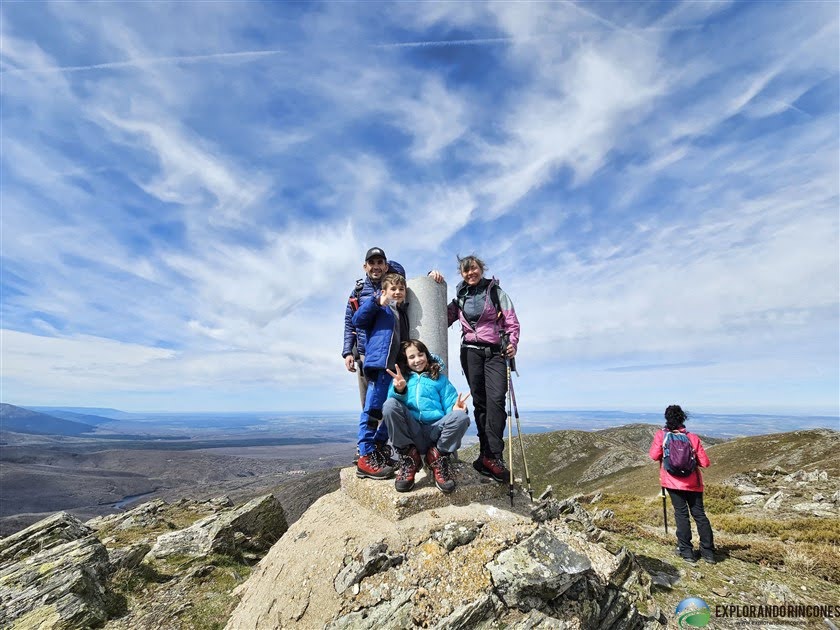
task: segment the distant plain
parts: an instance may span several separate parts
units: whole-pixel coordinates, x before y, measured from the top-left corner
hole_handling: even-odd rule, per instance
[[[33,407],[28,410],[87,426],[74,435],[12,431],[14,414],[28,411],[5,404],[0,434],[0,535],[7,535],[57,510],[66,510],[82,518],[108,513],[154,497],[173,501],[185,497],[200,499],[225,494],[237,499],[274,491],[285,484],[299,482],[305,474],[350,465],[355,451],[357,412],[333,413],[267,413],[129,414],[119,410]],[[695,414],[689,422],[696,433],[721,438],[756,435],[813,428],[840,428],[837,416],[812,416]],[[586,410],[534,411],[520,410],[522,433],[530,434],[570,429],[592,431],[631,424],[661,424],[661,414]],[[471,427],[463,447],[476,443],[475,432]]]

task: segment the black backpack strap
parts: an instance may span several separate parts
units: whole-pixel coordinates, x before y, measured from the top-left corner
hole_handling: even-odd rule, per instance
[[[497,314],[496,319],[500,318],[502,314],[500,303],[499,293],[498,295],[499,288],[498,284],[494,283],[490,289],[490,298],[493,305],[495,309]]]
[[[354,289],[348,301],[351,305],[352,312],[355,312],[359,307],[359,299],[361,295],[362,290],[364,286],[364,279],[357,279]]]

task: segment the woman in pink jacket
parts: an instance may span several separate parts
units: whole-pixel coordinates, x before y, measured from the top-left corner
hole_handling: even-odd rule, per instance
[[[710,466],[710,461],[699,438],[685,429],[686,414],[679,405],[671,405],[665,410],[666,427],[657,431],[649,450],[649,456],[654,460],[660,462],[660,485],[668,491],[674,509],[679,556],[691,564],[697,562],[691,539],[692,535],[689,514],[694,518],[700,540],[700,557],[706,562],[714,565],[714,541],[711,525],[706,515],[703,503],[703,481],[700,469]],[[663,443],[667,432],[686,434],[696,457],[697,467],[688,476],[677,476],[669,473],[662,464],[663,456]]]

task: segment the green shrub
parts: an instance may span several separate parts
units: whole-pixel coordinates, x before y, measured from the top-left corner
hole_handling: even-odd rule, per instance
[[[737,501],[739,494],[734,488],[725,485],[709,483],[705,485],[703,498],[706,511],[711,514],[725,514],[734,512],[737,507]]]
[[[756,534],[785,541],[818,543],[840,545],[840,521],[822,518],[809,517],[784,520],[773,520],[740,515],[724,514],[716,517],[713,522],[713,528],[735,534]]]

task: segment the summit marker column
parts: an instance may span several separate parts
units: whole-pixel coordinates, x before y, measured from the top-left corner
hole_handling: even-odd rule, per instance
[[[449,366],[448,355],[447,297],[447,286],[445,282],[437,283],[429,276],[424,276],[407,280],[407,292],[409,329],[411,337],[418,339],[426,345],[431,353],[435,354],[443,360],[447,367],[447,374]]]

